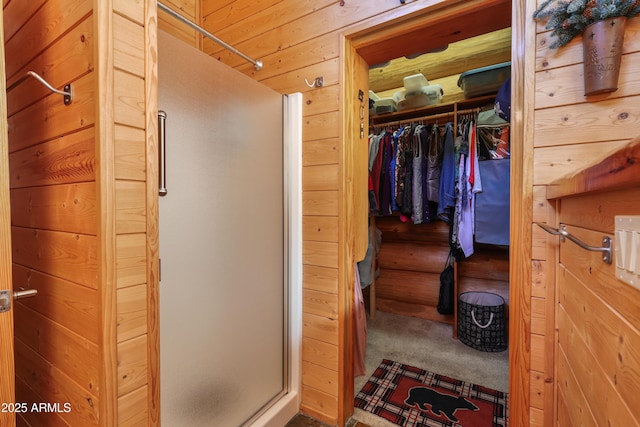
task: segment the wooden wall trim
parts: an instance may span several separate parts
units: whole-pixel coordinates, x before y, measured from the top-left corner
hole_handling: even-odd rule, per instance
[[[12,292],[11,255],[11,232],[10,228],[11,218],[10,210],[8,149],[6,85],[5,65],[3,59],[0,63],[0,109],[2,116],[0,120],[0,289]],[[9,402],[11,398],[15,396],[15,383],[13,321],[13,315],[10,311],[0,314],[0,379],[0,402]],[[16,421],[14,411],[0,411],[0,425],[14,426]],[[4,38],[3,9],[0,9],[0,58],[4,58]]]
[[[527,77],[535,66],[535,25],[529,23],[536,3],[519,0],[513,0],[512,5],[512,51],[511,162],[511,217],[510,248],[518,248],[510,253],[510,279],[511,305],[509,327],[510,402],[509,421],[512,426],[530,426],[530,401],[531,329],[532,238],[531,233],[533,193],[533,123],[526,118],[533,117],[533,103],[524,101],[534,94],[533,80]]]
[[[157,66],[157,34],[158,22],[156,0],[146,0],[145,7],[145,49],[146,147],[146,179],[147,183],[146,202],[147,280],[147,310],[148,360],[147,378],[148,390],[148,426],[160,426],[160,377],[159,284],[159,254],[158,193],[158,151],[157,118],[158,104],[157,89],[158,85]]]
[[[114,130],[114,102],[113,5],[111,0],[94,1],[94,28],[98,29],[95,33],[95,55],[97,59],[96,98],[94,105],[96,110],[96,151],[98,167],[96,179],[98,191],[97,205],[99,214],[98,223],[98,275],[100,286],[101,329],[100,352],[102,373],[100,377],[99,424],[106,427],[117,425],[117,323],[116,286],[116,226]]]
[[[553,182],[546,187],[546,195],[548,199],[554,199],[595,191],[611,190],[640,184],[640,136],[622,148],[594,165]]]

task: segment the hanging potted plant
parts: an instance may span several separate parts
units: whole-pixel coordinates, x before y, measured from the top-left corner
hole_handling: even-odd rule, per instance
[[[576,37],[581,34],[583,39],[585,96],[610,92],[614,92],[617,88],[626,20],[640,14],[640,0],[545,0],[534,13],[534,19],[547,21],[546,28],[553,30],[550,34],[556,38],[549,47],[553,49],[564,46]]]

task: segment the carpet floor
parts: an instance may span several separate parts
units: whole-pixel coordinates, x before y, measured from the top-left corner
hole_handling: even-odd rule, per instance
[[[375,319],[367,318],[367,329],[366,370],[365,375],[354,378],[354,393],[359,392],[383,359],[387,359],[446,375],[468,382],[506,392],[508,391],[508,351],[494,353],[482,352],[469,347],[452,337],[453,330],[451,325],[377,311]],[[352,419],[374,427],[395,427],[390,422],[360,409],[356,408]]]

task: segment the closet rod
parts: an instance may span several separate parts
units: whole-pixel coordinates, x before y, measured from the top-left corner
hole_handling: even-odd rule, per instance
[[[474,108],[470,109],[467,109],[429,115],[427,116],[416,117],[409,119],[386,122],[373,125],[374,128],[381,127],[387,127],[396,125],[407,124],[413,123],[417,121],[436,120],[443,117],[456,116],[467,114],[477,114],[480,112],[480,108]]]
[[[259,71],[264,67],[262,61],[253,59],[238,50],[215,36],[203,28],[184,17],[162,3],[159,1],[157,2],[158,8],[192,28],[225,48],[249,62],[253,64],[256,70]]]

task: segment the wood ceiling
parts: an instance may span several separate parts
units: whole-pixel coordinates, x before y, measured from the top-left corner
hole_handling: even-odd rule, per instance
[[[382,42],[360,47],[358,52],[370,66],[390,61],[392,63],[382,68],[371,68],[370,73],[370,89],[377,93],[383,91],[395,89],[403,86],[403,77],[421,72],[430,81],[450,76],[451,81],[455,80],[454,76],[469,70],[508,61],[511,56],[511,1],[497,0],[479,7],[470,9],[453,19],[443,18],[424,27],[418,28],[409,33],[387,38]],[[404,56],[430,51],[437,52],[424,54],[413,59],[408,59]],[[440,48],[448,46],[446,50],[437,53]]]

